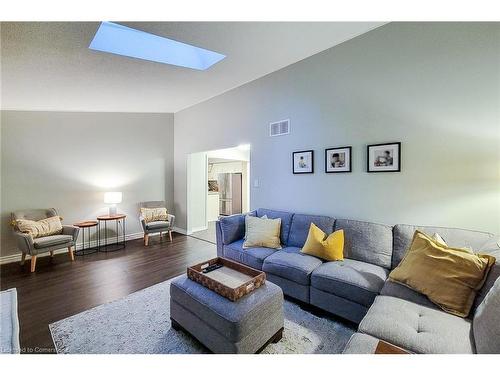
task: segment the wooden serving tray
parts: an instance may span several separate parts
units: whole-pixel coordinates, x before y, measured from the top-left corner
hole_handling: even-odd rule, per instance
[[[224,297],[234,302],[251,292],[265,283],[266,276],[264,272],[252,268],[225,258],[218,257],[207,261],[187,268],[187,276],[192,280],[210,289]],[[215,264],[220,264],[224,266],[208,273],[202,273],[202,269]]]

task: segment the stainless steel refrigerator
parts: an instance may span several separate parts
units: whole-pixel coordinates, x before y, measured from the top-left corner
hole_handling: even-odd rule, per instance
[[[242,213],[242,173],[220,173],[218,176],[219,200],[219,215],[230,215]]]

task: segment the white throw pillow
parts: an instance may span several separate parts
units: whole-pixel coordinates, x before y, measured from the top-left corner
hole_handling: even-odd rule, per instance
[[[245,239],[243,245],[243,249],[254,247],[264,247],[276,249],[281,249],[280,236],[281,222],[281,218],[273,219],[269,219],[266,217],[255,217],[247,215],[245,218]]]

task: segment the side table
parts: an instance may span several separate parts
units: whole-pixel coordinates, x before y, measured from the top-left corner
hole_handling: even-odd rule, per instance
[[[98,233],[98,222],[92,220],[88,221],[84,221],[73,224],[82,229],[82,247],[80,250],[76,250],[74,253],[78,256],[91,254],[97,252],[99,248]],[[92,247],[91,232],[91,227],[95,227],[95,238],[97,242],[96,246]],[[85,241],[85,234],[87,229],[87,235],[88,245],[89,246],[85,247],[86,242]]]
[[[98,225],[98,234],[99,252],[111,252],[119,250],[124,249],[126,245],[125,242],[125,224],[126,214],[116,214],[114,215],[103,215],[97,217]],[[110,243],[108,243],[107,231],[108,227],[108,221],[111,226],[113,221],[115,221],[116,227],[116,240]],[[104,229],[104,234],[102,238],[101,237],[102,235],[100,230]],[[101,243],[104,239],[104,245]]]

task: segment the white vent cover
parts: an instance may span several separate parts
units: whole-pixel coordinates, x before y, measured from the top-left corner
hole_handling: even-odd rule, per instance
[[[270,123],[269,126],[269,133],[271,137],[277,136],[286,135],[290,133],[290,121],[291,120],[287,119],[286,120],[282,120],[277,122]]]

